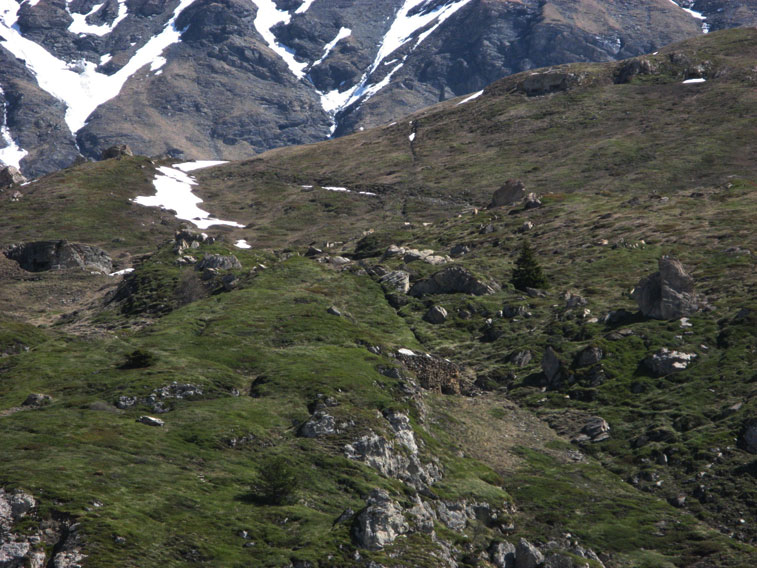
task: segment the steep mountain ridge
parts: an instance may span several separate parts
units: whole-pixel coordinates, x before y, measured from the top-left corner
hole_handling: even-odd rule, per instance
[[[229,159],[240,159],[273,147],[315,141],[389,121],[440,100],[476,91],[502,76],[527,69],[572,61],[602,61],[637,55],[702,32],[702,22],[670,0],[648,0],[631,4],[617,0],[599,5],[592,1],[540,0],[417,0],[278,2],[263,0],[110,1],[99,4],[92,1],[40,0],[36,2],[1,1],[0,82],[6,114],[4,144],[8,137],[27,155],[8,153],[5,161],[16,163],[31,177],[70,165],[80,153],[93,159],[114,143],[127,143],[140,154]],[[716,2],[690,4],[712,19],[711,27],[753,24],[757,9],[740,0],[724,7]]]

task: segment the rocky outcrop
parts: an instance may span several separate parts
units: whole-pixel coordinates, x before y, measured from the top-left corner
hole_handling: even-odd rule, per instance
[[[118,159],[124,157],[128,157],[133,156],[133,152],[129,146],[125,144],[118,144],[109,147],[102,152],[101,156],[101,160],[114,159]]]
[[[112,260],[109,254],[95,246],[77,243],[69,243],[64,240],[58,241],[39,241],[16,245],[5,251],[5,256],[17,262],[25,271],[36,272],[77,268],[81,270],[99,272],[107,274],[112,273]]]
[[[211,269],[218,270],[227,270],[240,269],[243,267],[235,255],[229,255],[211,254],[206,256],[196,264],[196,269],[199,270]]]
[[[510,179],[502,186],[493,193],[491,203],[486,207],[489,209],[499,207],[512,205],[522,200],[526,196],[525,186],[521,180]]]
[[[203,390],[201,386],[188,383],[179,383],[175,381],[167,385],[155,389],[152,393],[147,396],[142,397],[125,395],[119,396],[115,403],[116,407],[120,409],[128,409],[133,407],[138,404],[143,404],[149,406],[153,412],[160,413],[170,412],[171,408],[167,403],[172,400],[190,400],[203,396]]]
[[[664,257],[659,260],[659,271],[642,279],[633,290],[632,297],[637,301],[639,309],[644,316],[656,319],[677,319],[681,317],[690,315],[700,309],[702,301],[694,292],[694,281],[678,260],[668,257]]]
[[[0,168],[0,189],[11,187],[13,185],[20,184],[26,182],[27,180],[15,166],[6,166]]]
[[[515,558],[515,568],[535,568],[544,561],[544,556],[537,546],[535,546],[525,539],[521,538],[516,547]]]
[[[413,296],[419,297],[425,295],[441,294],[464,293],[477,296],[493,294],[497,291],[497,286],[486,283],[478,279],[466,269],[459,266],[451,266],[433,274],[430,278],[420,281],[411,287],[408,293]]]
[[[425,389],[444,394],[460,394],[463,388],[464,375],[461,368],[451,361],[426,354],[416,354],[409,350],[401,350],[397,355],[398,360],[408,369],[415,373],[421,386]]]
[[[387,491],[380,489],[374,489],[366,500],[367,506],[357,515],[352,528],[352,536],[355,543],[358,547],[374,550],[379,550],[394,542],[397,537],[408,532],[409,526],[398,503],[391,499]]]
[[[656,377],[660,377],[679,372],[684,371],[697,356],[695,353],[687,353],[671,350],[667,348],[662,348],[648,357],[643,362],[644,366]]]
[[[378,280],[386,289],[396,291],[402,293],[407,293],[410,288],[410,275],[408,272],[401,270],[397,270],[386,273]]]
[[[336,422],[334,418],[324,410],[316,410],[308,420],[302,424],[298,431],[299,436],[307,438],[314,438],[331,435],[336,433]]]

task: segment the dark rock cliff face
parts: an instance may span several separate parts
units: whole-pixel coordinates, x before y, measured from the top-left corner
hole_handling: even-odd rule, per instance
[[[26,175],[35,176],[70,165],[79,154],[96,159],[105,148],[126,142],[139,154],[183,157],[237,159],[281,145],[307,143],[387,122],[441,100],[473,92],[506,75],[538,67],[578,61],[609,61],[652,51],[666,44],[702,33],[702,22],[681,7],[703,12],[710,30],[757,23],[757,6],[748,0],[679,0],[680,7],[667,0],[608,0],[600,4],[587,0],[427,0],[410,7],[404,0],[314,0],[304,12],[301,0],[277,1],[279,24],[268,28],[255,0],[197,0],[193,2],[132,0],[124,4],[110,0],[85,20],[89,26],[107,26],[99,33],[72,28],[73,16],[88,14],[96,5],[92,0],[44,0],[19,6],[16,25],[21,34],[81,75],[88,64],[105,77],[130,71],[118,94],[94,108],[83,127],[72,133],[65,119],[66,104],[41,87],[46,70],[34,70],[13,51],[12,42],[0,40],[0,80],[8,130],[16,144],[28,152],[19,165]],[[182,35],[162,52],[164,66],[145,63],[133,70],[135,53],[166,29]],[[408,40],[391,25],[403,17],[413,31]],[[280,54],[285,48],[304,69],[295,72]],[[381,50],[381,46],[398,46],[396,50]]]

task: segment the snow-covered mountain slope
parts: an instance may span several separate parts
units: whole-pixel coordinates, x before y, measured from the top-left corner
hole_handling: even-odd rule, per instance
[[[601,61],[636,55],[703,31],[757,20],[757,10],[746,0],[734,0],[726,13],[716,0],[608,0],[601,4],[587,0],[20,0],[0,0],[0,97],[3,103],[0,161],[20,165],[27,174],[36,175],[67,166],[79,156],[98,157],[102,149],[116,143],[127,143],[137,152],[150,155],[169,154],[176,157],[234,159],[277,146],[311,142],[383,122],[446,98],[476,91],[504,75],[535,67],[574,61]]]

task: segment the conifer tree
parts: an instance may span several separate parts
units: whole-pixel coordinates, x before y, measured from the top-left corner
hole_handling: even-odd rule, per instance
[[[547,288],[548,284],[547,280],[543,273],[541,268],[528,241],[523,241],[520,254],[518,258],[515,262],[516,266],[513,272],[511,280],[516,289],[523,290],[528,287],[533,288]]]

